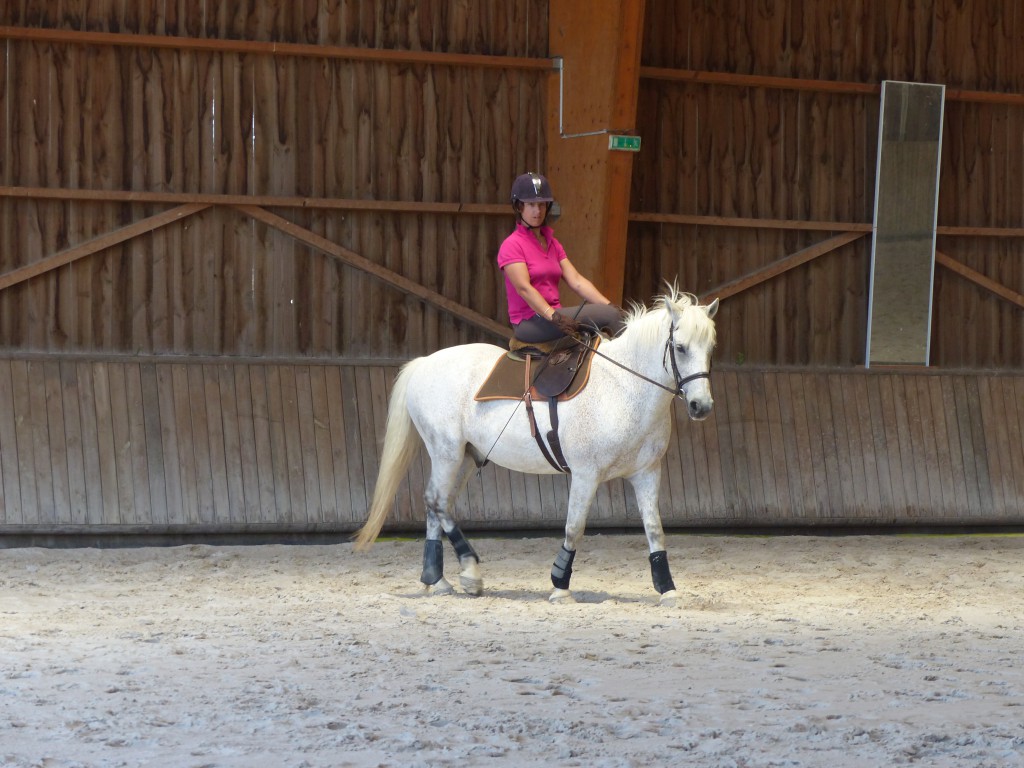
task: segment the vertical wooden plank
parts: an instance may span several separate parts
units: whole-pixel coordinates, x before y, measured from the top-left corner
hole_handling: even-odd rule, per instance
[[[967,493],[967,513],[973,517],[981,515],[984,511],[982,492],[977,463],[975,459],[976,454],[981,447],[975,443],[971,409],[975,404],[969,399],[973,393],[969,393],[964,376],[950,376],[956,406],[955,413],[958,429],[965,489]]]
[[[904,461],[904,472],[913,475],[916,492],[916,510],[913,516],[916,518],[927,514],[931,504],[930,492],[925,464],[925,454],[921,424],[922,419],[918,402],[916,383],[913,376],[900,375],[899,386],[902,391],[906,417],[905,428],[905,445],[909,452],[910,462]],[[908,453],[903,453],[905,460]]]
[[[286,458],[279,418],[280,406],[272,403],[279,400],[279,391],[274,378],[273,387],[268,375],[269,365],[250,365],[249,373],[259,488],[260,512],[257,518],[248,522],[268,523],[287,520],[290,508],[288,496],[288,479]]]
[[[872,435],[873,421],[879,414],[869,406],[866,376],[848,374],[843,377],[841,398],[845,406],[845,421],[847,425],[850,444],[850,459],[854,469],[854,482],[860,485],[860,497],[864,505],[862,511],[884,519],[879,513],[880,500],[879,481],[875,448]]]
[[[332,428],[327,392],[327,366],[309,366],[309,380],[311,404],[311,419],[315,452],[316,471],[321,503],[321,521],[336,525],[341,519],[337,501],[338,496],[331,436]]]
[[[138,391],[133,395],[141,400],[142,423],[141,427],[146,447],[150,505],[152,510],[151,517],[154,524],[158,526],[165,526],[169,523],[167,482],[168,464],[164,451],[164,438],[162,426],[162,405],[160,401],[158,372],[161,366],[151,363],[146,363],[139,366]]]
[[[179,485],[182,513],[180,523],[187,525],[192,525],[201,522],[199,482],[197,474],[195,444],[197,439],[193,424],[191,400],[189,389],[189,367],[181,363],[172,363],[170,369],[171,401],[173,405],[172,417],[167,427],[174,432],[179,470]]]
[[[1008,479],[1010,489],[1007,494],[1007,502],[1015,511],[1024,508],[1024,440],[1024,408],[1020,405],[1024,396],[1024,378],[1015,376],[1002,379],[1003,400],[1007,415],[1008,449],[1010,468]]]
[[[724,505],[722,513],[729,516],[740,514],[746,509],[749,492],[740,490],[740,484],[747,481],[744,471],[745,462],[742,453],[742,446],[735,446],[732,436],[736,423],[740,417],[739,409],[735,401],[734,386],[732,382],[733,374],[722,371],[719,375],[718,391],[722,393],[718,400],[715,424],[720,449],[718,453],[722,474]]]
[[[771,438],[766,412],[767,408],[764,377],[763,371],[747,371],[743,377],[748,382],[749,420],[745,420],[745,430],[753,445],[757,446],[758,465],[761,481],[759,485],[761,498],[755,514],[778,514],[780,510],[776,477],[773,464]]]
[[[46,432],[46,399],[39,382],[39,363],[16,360],[13,368],[14,378],[14,412],[17,416],[17,432],[18,456],[22,473],[22,494],[28,519],[37,524],[49,522],[53,512],[53,484],[50,474],[50,458],[46,443],[48,436]]]
[[[961,513],[965,515],[969,512],[968,492],[965,474],[963,452],[960,431],[960,425],[957,412],[958,408],[957,394],[954,387],[954,377],[945,375],[941,377],[942,401],[942,410],[945,415],[946,427],[948,438],[951,473],[955,480],[953,488],[956,493],[956,504]]]
[[[491,464],[490,469],[494,476],[496,499],[496,508],[501,519],[511,521],[516,517],[512,494],[511,474],[508,469]]]
[[[228,469],[224,419],[221,407],[220,377],[218,367],[211,365],[195,365],[195,378],[201,388],[194,393],[200,401],[202,418],[205,422],[205,429],[197,435],[197,441],[206,448],[206,463],[207,469],[204,474],[208,479],[211,500],[210,513],[210,522],[220,525],[230,524],[232,520],[232,511],[228,487]]]
[[[864,500],[865,485],[862,459],[853,449],[851,435],[853,427],[848,421],[843,388],[844,375],[831,373],[823,376],[823,388],[828,394],[835,440],[835,447],[841,494],[840,507],[843,517],[850,518],[862,515],[866,507]]]
[[[280,370],[277,365],[269,364],[264,369],[268,420],[275,493],[275,519],[285,523],[293,522],[297,511],[293,495],[291,469],[285,435],[286,427],[282,402],[281,379]]]
[[[992,506],[988,514],[992,516],[1001,516],[1008,512],[1012,515],[1013,510],[1007,508],[1005,499],[1004,482],[1008,473],[1004,466],[1004,457],[1008,457],[1010,449],[1007,440],[1007,415],[997,380],[993,377],[981,375],[974,378],[979,392],[979,413],[982,423],[981,437],[987,458],[987,474],[985,480],[990,486],[992,494]]]
[[[840,443],[837,433],[837,426],[834,419],[830,393],[826,374],[808,374],[808,382],[812,405],[816,413],[816,419],[819,425],[824,463],[823,467],[829,499],[829,518],[844,517],[846,513],[844,500],[843,477],[847,471],[846,466],[841,466]]]
[[[89,525],[99,525],[103,523],[103,509],[104,505],[100,464],[99,437],[97,427],[96,402],[93,367],[89,362],[75,363],[76,377],[78,384],[79,410],[81,421],[82,449],[83,454],[86,498],[86,518],[83,522]]]
[[[373,366],[363,366],[355,369],[354,376],[357,414],[365,480],[369,489],[375,487],[379,468],[378,458],[381,452],[385,430],[384,415],[385,408],[383,398],[375,398],[375,392],[380,392],[379,385],[383,390],[383,379],[379,371]],[[394,510],[391,519],[396,519]]]
[[[872,414],[871,418],[865,421],[864,426],[870,438],[868,449],[874,458],[874,468],[876,472],[879,497],[879,515],[889,519],[895,519],[897,512],[890,469],[893,460],[889,452],[888,433],[886,415],[883,409],[881,386],[882,378],[873,374],[865,375],[868,413]]]
[[[283,444],[287,469],[287,486],[289,494],[289,506],[286,518],[291,523],[301,523],[306,521],[309,505],[306,495],[302,450],[298,424],[299,420],[294,367],[283,365],[273,365],[268,372],[268,389],[272,394],[275,389],[278,395],[276,401],[279,408],[277,417],[283,436]],[[271,393],[272,408],[276,400]]]
[[[12,373],[15,361],[0,359],[0,495],[3,503],[1,520],[8,525],[17,525],[24,522],[21,493],[19,448],[17,438],[16,413]]]
[[[211,367],[209,385],[212,389],[216,383],[216,393],[221,420],[221,424],[224,483],[227,493],[227,507],[226,516],[222,522],[237,525],[246,522],[245,483],[246,463],[243,459],[243,450],[251,453],[253,446],[251,437],[252,429],[250,416],[248,425],[249,442],[243,449],[240,436],[242,432],[241,419],[239,411],[242,404],[236,394],[235,383],[235,369],[245,364],[229,363]],[[257,483],[253,482],[251,489],[255,493]],[[252,470],[252,463],[247,468]]]
[[[720,470],[716,460],[714,474],[712,470],[711,451],[708,445],[707,435],[714,433],[714,413],[707,420],[700,422],[693,422],[689,418],[685,408],[679,405],[679,400],[674,400],[672,406],[673,434],[680,447],[680,465],[687,467],[689,471],[684,470],[684,484],[687,478],[692,478],[693,486],[682,488],[690,499],[688,506],[691,514],[704,518],[714,518],[716,513],[716,484],[720,478]]]
[[[212,463],[209,423],[206,404],[206,390],[202,366],[195,364],[185,364],[185,394],[187,399],[184,404],[191,423],[191,450],[193,457],[193,474],[197,504],[197,522],[201,524],[209,524],[217,521],[214,497],[214,469]],[[179,419],[183,417],[184,412],[179,412]]]
[[[68,509],[65,521],[73,525],[84,525],[87,519],[87,485],[83,447],[82,425],[77,370],[77,366],[73,361],[63,360],[59,362],[60,390],[64,420],[64,435],[66,450],[69,490]],[[3,402],[2,387],[3,370],[0,370],[0,402]],[[0,427],[0,447],[3,440],[3,431]]]
[[[238,363],[227,368],[228,376],[221,379],[222,401],[233,402],[233,413],[236,423],[239,483],[235,487],[232,503],[234,508],[234,518],[237,522],[247,524],[256,523],[261,520],[261,510],[273,508],[273,487],[265,483],[273,477],[268,468],[263,476],[260,458],[269,451],[265,420],[257,427],[249,365]]]
[[[897,420],[897,429],[899,433],[901,462],[906,493],[912,501],[908,514],[913,520],[927,512],[929,500],[929,490],[927,486],[926,477],[919,472],[919,427],[920,419],[917,406],[916,390],[904,375],[894,375],[893,379]]]
[[[894,511],[894,516],[901,518],[906,516],[911,502],[907,495],[901,456],[901,447],[897,425],[896,406],[893,388],[893,375],[879,375],[878,381],[882,418],[878,424],[885,435],[886,463],[891,483]]]
[[[105,525],[115,525],[122,522],[119,496],[117,450],[113,421],[110,381],[110,372],[106,363],[99,362],[91,363],[95,416],[95,426],[97,438],[99,470],[98,478],[101,485],[102,508],[100,522]]]
[[[155,372],[156,378],[156,389],[155,402],[159,412],[160,439],[164,465],[164,477],[167,495],[167,523],[172,526],[184,525],[187,521],[188,511],[185,496],[183,470],[180,454],[179,439],[185,436],[178,434],[176,413],[177,407],[174,368],[174,364],[157,364]]]
[[[966,397],[963,403],[971,436],[975,483],[978,491],[979,501],[977,511],[978,517],[990,517],[994,506],[993,488],[990,481],[989,460],[981,408],[981,394],[979,390],[979,376],[965,376],[963,382]]]
[[[119,514],[118,521],[125,524],[138,525],[150,522],[147,518],[140,518],[135,507],[135,483],[133,457],[128,409],[128,402],[123,363],[110,362],[104,364],[110,401],[110,427],[113,451],[114,473],[117,485],[117,494]]]
[[[128,434],[131,472],[134,490],[133,505],[135,519],[150,525],[156,523],[151,487],[152,475],[150,464],[150,447],[147,441],[145,403],[143,395],[141,363],[135,362],[125,362],[122,367],[124,376],[128,425]]]
[[[936,425],[941,423],[944,427],[945,418],[941,411],[937,413],[932,409],[931,387],[933,376],[916,376],[915,381],[918,393],[918,405],[922,421],[923,444],[926,460],[925,470],[929,487],[930,507],[931,513],[941,518],[950,513],[956,515],[955,509],[944,506],[943,493],[943,479],[939,471],[941,445],[938,439],[939,430]]]
[[[292,381],[294,388],[292,395],[295,402],[295,414],[296,422],[292,430],[297,438],[306,504],[301,520],[305,524],[316,524],[324,521],[324,504],[322,500],[318,471],[317,450],[309,366],[297,365],[291,367],[294,374]],[[333,495],[332,488],[329,495]]]
[[[354,519],[361,523],[365,519],[374,488],[376,464],[376,445],[373,451],[374,466],[370,468],[365,467],[362,445],[362,427],[359,413],[355,366],[346,366],[339,370],[341,384],[340,395],[345,428],[344,435],[348,468],[349,487]]]
[[[828,498],[828,478],[825,468],[824,449],[821,437],[821,423],[818,417],[818,410],[811,378],[813,374],[794,374],[790,381],[791,390],[793,394],[793,410],[799,433],[799,446],[804,457],[801,463],[809,486],[806,490],[809,500],[813,500],[813,518],[817,521],[825,521],[831,514]]]
[[[48,431],[47,439],[50,455],[49,463],[52,477],[53,506],[51,522],[65,524],[71,522],[72,511],[69,465],[69,443],[66,432],[61,383],[60,364],[54,360],[42,363],[42,379],[40,389],[44,390],[45,396]]]
[[[349,462],[346,438],[348,426],[345,420],[342,398],[342,378],[339,366],[332,365],[324,367],[324,397],[326,402],[329,445],[334,481],[336,519],[338,523],[354,523],[361,520],[360,516],[366,507],[364,498],[357,503],[353,497],[356,491],[349,474]],[[358,491],[362,494],[365,490],[360,482]]]
[[[803,413],[803,408],[795,408],[792,384],[793,376],[782,371],[774,375],[778,392],[779,417],[785,452],[784,458],[789,476],[790,498],[790,515],[797,519],[812,517],[816,506],[813,482],[810,472],[810,457],[809,438],[806,433],[806,425],[803,419],[798,417]]]
[[[775,490],[775,506],[772,513],[784,520],[793,514],[794,508],[791,492],[791,479],[789,467],[787,466],[786,429],[790,422],[784,422],[781,413],[779,383],[779,374],[775,372],[762,372],[760,375],[763,383],[764,403],[764,427],[768,450],[770,472],[774,478]]]
[[[684,464],[681,459],[680,442],[680,434],[678,429],[673,429],[670,434],[667,448],[663,461],[663,470],[659,503],[662,518],[665,522],[676,516],[685,519],[697,500],[695,472],[692,463],[688,462]],[[675,418],[675,409],[671,408],[669,412],[669,418]],[[687,490],[693,495],[688,498]]]
[[[43,385],[42,363],[30,361],[21,370],[25,372],[21,383],[24,388],[25,396],[19,444],[30,446],[33,471],[31,475],[23,475],[23,488],[27,478],[34,487],[35,507],[33,511],[34,521],[39,524],[50,524],[55,521],[54,508],[54,493],[47,421],[46,397]],[[27,442],[21,444],[22,434]]]
[[[925,391],[922,395],[922,399],[927,398],[932,416],[932,429],[934,434],[935,452],[935,469],[939,483],[939,495],[942,509],[953,518],[959,516],[959,510],[955,488],[959,483],[959,479],[954,477],[950,455],[950,445],[945,410],[942,397],[942,376],[929,376],[925,382]]]

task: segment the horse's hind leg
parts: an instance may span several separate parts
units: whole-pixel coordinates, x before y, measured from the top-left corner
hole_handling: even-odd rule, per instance
[[[425,496],[427,515],[427,528],[421,581],[429,591],[442,594],[453,591],[451,586],[443,577],[443,548],[441,537],[442,531],[454,548],[461,566],[460,585],[470,595],[480,595],[483,590],[483,582],[479,567],[479,557],[458,526],[447,512],[454,499],[465,483],[473,466],[469,460],[443,462],[432,457],[432,473]]]
[[[444,578],[443,563],[443,546],[440,538],[442,530],[440,521],[435,511],[428,505],[427,512],[427,523],[423,557],[423,567],[420,578],[426,592],[430,594],[451,594],[454,590],[450,583]]]

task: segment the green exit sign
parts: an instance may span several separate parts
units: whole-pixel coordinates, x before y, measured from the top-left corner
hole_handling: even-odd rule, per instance
[[[637,136],[623,135],[609,135],[609,149],[625,151],[638,152],[641,146],[641,137]]]

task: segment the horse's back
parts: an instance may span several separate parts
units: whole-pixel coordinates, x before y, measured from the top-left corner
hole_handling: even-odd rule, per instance
[[[410,395],[429,402],[452,401],[466,402],[471,399],[498,359],[508,351],[493,344],[473,343],[444,348],[414,361],[415,367],[410,380]]]

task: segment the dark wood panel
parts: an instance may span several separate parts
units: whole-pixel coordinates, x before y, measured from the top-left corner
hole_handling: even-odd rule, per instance
[[[373,488],[386,417],[386,400],[397,366],[161,361],[0,359],[0,531],[161,531],[352,530],[360,524]],[[1024,377],[997,374],[804,371],[770,371],[732,367],[716,369],[713,379],[717,409],[706,422],[691,423],[682,409],[673,409],[676,429],[664,466],[661,508],[667,526],[766,526],[962,524],[1020,524],[1024,489],[1024,423],[1019,403]],[[570,480],[560,476],[528,476],[489,466],[471,476],[466,492],[456,500],[456,513],[465,527],[561,527]],[[421,453],[396,499],[392,524],[403,530],[421,530],[429,458]],[[639,525],[632,492],[619,480],[603,486],[594,502],[590,527]]]

